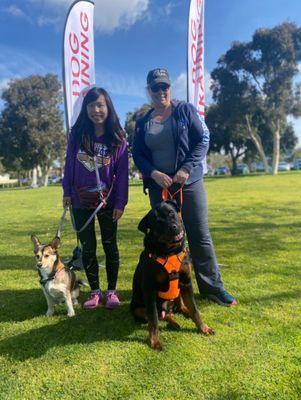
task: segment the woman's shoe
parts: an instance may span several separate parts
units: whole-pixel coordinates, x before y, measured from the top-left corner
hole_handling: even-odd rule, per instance
[[[98,291],[91,291],[89,298],[86,300],[83,306],[84,309],[87,310],[91,310],[99,307],[100,304],[102,300],[102,294],[101,290],[96,290]]]
[[[209,294],[208,293],[205,297],[211,300],[220,305],[228,307],[234,306],[238,304],[237,300],[229,293],[224,289],[223,289],[218,292]]]

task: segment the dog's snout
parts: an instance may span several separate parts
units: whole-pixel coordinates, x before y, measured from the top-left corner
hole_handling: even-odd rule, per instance
[[[37,262],[37,267],[40,268],[42,267],[42,262]]]
[[[173,232],[176,233],[176,232],[178,228],[176,224],[173,224],[172,227]]]

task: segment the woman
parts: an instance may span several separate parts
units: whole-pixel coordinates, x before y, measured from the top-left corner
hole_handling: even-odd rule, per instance
[[[147,89],[152,102],[153,108],[136,123],[136,132],[133,145],[133,157],[136,165],[143,175],[144,185],[149,191],[150,202],[152,207],[162,200],[162,194],[172,197],[174,192],[182,210],[182,214],[194,267],[198,286],[201,297],[210,299],[221,305],[229,306],[237,304],[233,296],[225,290],[222,282],[208,226],[208,215],[205,191],[202,179],[203,173],[203,164],[209,145],[209,133],[205,123],[201,122],[194,107],[187,102],[171,102],[171,83],[166,69],[159,68],[149,71],[147,78]],[[179,196],[180,190],[182,187],[182,196]]]
[[[71,206],[77,230],[80,230],[92,215],[99,202],[99,193],[100,189],[104,196],[108,195],[107,205],[98,211],[97,216],[100,228],[103,248],[106,260],[106,271],[108,286],[105,298],[105,306],[109,309],[115,309],[120,303],[116,290],[119,266],[119,254],[117,244],[117,222],[121,217],[128,200],[128,160],[127,143],[112,102],[107,92],[101,88],[92,88],[86,95],[83,101],[80,114],[71,130],[67,151],[63,184],[64,193],[63,206]],[[84,309],[90,310],[99,307],[103,297],[99,283],[99,268],[96,255],[96,241],[94,217],[86,228],[78,234],[82,247],[83,264],[91,290],[90,296],[84,304]]]

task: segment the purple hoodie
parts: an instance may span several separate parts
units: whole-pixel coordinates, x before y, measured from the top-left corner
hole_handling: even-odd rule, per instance
[[[108,200],[108,207],[123,210],[128,202],[128,158],[127,143],[125,139],[119,147],[118,147],[114,154],[110,155],[108,151],[107,147],[104,143],[104,137],[95,137],[94,153],[97,157],[97,162],[101,184],[105,191],[110,190],[113,182],[113,188]],[[75,208],[82,208],[76,192],[76,188],[97,188],[97,182],[93,158],[88,155],[87,153],[80,149],[75,140],[75,131],[72,129],[69,137],[66,157],[63,183],[64,197],[71,197],[72,205]]]

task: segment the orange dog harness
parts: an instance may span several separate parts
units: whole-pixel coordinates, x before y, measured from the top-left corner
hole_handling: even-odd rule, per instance
[[[168,274],[169,280],[169,288],[167,292],[163,292],[159,291],[158,294],[159,297],[166,300],[172,300],[178,297],[180,293],[179,284],[179,272],[181,264],[186,254],[186,249],[177,255],[172,255],[167,258],[162,258],[158,257],[154,259],[164,267]]]

